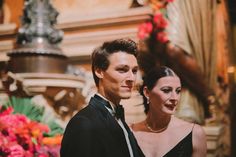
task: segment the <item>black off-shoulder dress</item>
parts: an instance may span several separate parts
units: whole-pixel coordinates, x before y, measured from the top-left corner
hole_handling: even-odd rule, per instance
[[[192,131],[183,139],[173,148],[162,157],[191,157],[192,155],[193,150],[192,141]]]

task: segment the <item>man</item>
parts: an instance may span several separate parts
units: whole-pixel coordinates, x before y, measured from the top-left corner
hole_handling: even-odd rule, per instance
[[[99,92],[92,97],[88,105],[77,113],[69,122],[66,128],[62,142],[61,149],[61,157],[142,157],[144,156],[137,143],[132,133],[124,120],[123,113],[123,109],[121,105],[119,105],[121,99],[127,99],[131,97],[131,92],[134,85],[138,69],[138,66],[136,56],[137,47],[135,42],[129,39],[120,39],[108,42],[105,42],[102,46],[95,49],[92,55],[92,71],[96,86]],[[117,112],[119,108],[121,112]]]

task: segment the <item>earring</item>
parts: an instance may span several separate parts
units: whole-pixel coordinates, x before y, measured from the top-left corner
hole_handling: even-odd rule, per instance
[[[149,104],[149,97],[146,97],[147,101],[147,104]]]

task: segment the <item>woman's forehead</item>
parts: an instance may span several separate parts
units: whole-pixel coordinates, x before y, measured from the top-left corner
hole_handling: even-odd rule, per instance
[[[172,84],[179,85],[180,87],[181,83],[179,77],[175,75],[176,76],[168,76],[162,77],[158,80],[157,80],[156,84],[165,85],[174,85]]]

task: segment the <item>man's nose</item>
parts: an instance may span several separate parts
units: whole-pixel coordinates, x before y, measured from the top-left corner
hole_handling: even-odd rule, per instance
[[[136,78],[136,74],[133,73],[133,71],[129,71],[127,75],[129,76],[127,76],[129,80],[130,80],[134,81]]]

